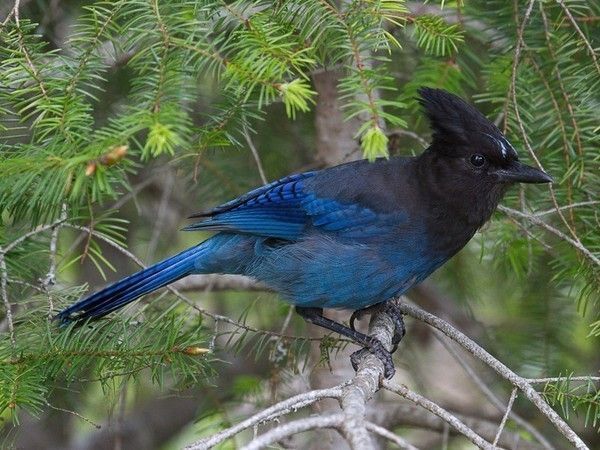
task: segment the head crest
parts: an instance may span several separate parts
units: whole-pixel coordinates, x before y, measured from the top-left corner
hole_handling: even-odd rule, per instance
[[[443,90],[424,87],[418,90],[420,96],[419,103],[423,106],[428,117],[433,131],[433,145],[439,147],[459,145],[472,145],[481,143],[482,139],[491,140],[497,143],[501,149],[510,146],[499,129],[480,112],[476,108],[457,96]],[[442,146],[435,144],[443,144]]]

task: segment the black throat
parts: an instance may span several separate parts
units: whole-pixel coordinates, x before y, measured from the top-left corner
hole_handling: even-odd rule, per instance
[[[449,163],[448,157],[439,154],[431,147],[417,158],[418,185],[421,199],[427,207],[426,224],[432,236],[437,236],[438,240],[433,244],[435,248],[445,253],[454,254],[464,246],[481,226],[489,220],[503,196],[509,185],[496,183],[489,179],[466,176],[459,171],[455,170],[453,165]],[[456,164],[462,163],[457,160]]]

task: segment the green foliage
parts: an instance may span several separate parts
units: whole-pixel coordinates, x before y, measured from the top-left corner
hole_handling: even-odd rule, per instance
[[[422,48],[426,53],[438,56],[446,56],[456,52],[458,49],[457,45],[464,41],[463,32],[457,24],[449,25],[440,16],[430,16],[424,15],[415,18],[413,22],[414,26],[414,35],[418,46]]]
[[[310,113],[318,99],[310,77],[317,71],[335,69],[343,73],[338,89],[346,117],[360,120],[356,135],[366,158],[388,157],[388,129],[427,133],[415,94],[420,86],[440,87],[475,100],[488,117],[494,118],[527,163],[540,164],[558,180],[549,192],[544,186],[510,191],[504,204],[539,221],[503,212],[478,239],[470,256],[482,256],[477,268],[467,267],[459,257],[445,275],[449,292],[491,305],[490,345],[523,372],[559,372],[567,366],[589,371],[588,359],[572,350],[574,327],[555,327],[557,317],[570,324],[576,323],[574,304],[593,326],[582,334],[595,344],[600,333],[598,301],[600,292],[598,199],[600,172],[598,120],[600,72],[587,47],[599,47],[598,5],[580,0],[565,2],[580,28],[577,32],[560,3],[536,2],[518,46],[518,35],[527,3],[498,1],[445,4],[439,12],[434,1],[427,4],[427,15],[409,12],[404,1],[246,0],[120,0],[88,3],[76,11],[76,23],[60,46],[24,13],[0,27],[0,279],[2,338],[0,345],[0,407],[6,416],[24,408],[37,413],[45,409],[57,383],[99,380],[106,389],[144,370],[155,383],[197,382],[206,378],[211,357],[196,353],[206,345],[206,333],[226,334],[225,347],[241,355],[264,356],[280,370],[305,365],[308,339],[250,327],[253,309],[248,309],[228,330],[203,328],[189,307],[164,308],[171,302],[156,303],[131,316],[116,316],[87,327],[58,329],[48,318],[49,307],[59,308],[80,297],[84,288],[76,287],[82,263],[91,262],[104,278],[117,266],[109,248],[134,259],[124,244],[143,239],[149,223],[137,223],[128,231],[127,212],[110,210],[110,201],[133,196],[140,211],[135,183],[137,174],[156,166],[172,167],[178,180],[206,203],[242,192],[259,180],[248,175],[246,154],[234,150],[247,147],[244,135],[262,125],[269,136],[252,135],[264,141],[263,161],[270,161],[269,177],[313,164],[311,153],[292,155],[292,143],[308,134]],[[568,382],[545,386],[545,396],[568,411],[579,411],[593,427],[598,427],[598,389]],[[329,337],[321,343],[322,363],[346,343]],[[240,395],[256,388],[250,377],[234,387]],[[9,333],[6,303],[12,306],[14,333]],[[413,154],[419,146],[402,141],[400,151]],[[505,320],[522,332],[502,333]],[[57,264],[58,287],[50,282],[53,264]],[[55,224],[58,228],[58,249],[51,250]],[[516,46],[520,47],[518,66],[514,66]],[[284,317],[286,312],[278,309],[272,316]],[[507,293],[506,284],[520,286]]]
[[[317,94],[310,89],[309,85],[304,81],[299,79],[295,79],[289,83],[283,83],[278,87],[283,99],[288,117],[295,118],[297,111],[306,112],[310,110],[309,103],[314,104],[313,96]]]
[[[543,395],[552,406],[559,405],[563,416],[568,419],[572,413],[583,418],[585,426],[590,426],[600,431],[600,390],[591,378],[586,382],[577,382],[571,380],[572,374],[555,383],[546,383],[543,390]]]
[[[28,312],[22,319],[19,315],[15,318],[19,325],[16,329],[15,344],[3,339],[0,349],[0,412],[10,411],[14,420],[18,417],[15,413],[22,409],[38,412],[47,404],[47,398],[54,379],[69,383],[85,380],[99,381],[104,389],[111,388],[115,379],[136,377],[142,371],[148,369],[150,378],[156,383],[162,384],[166,376],[177,378],[181,383],[200,382],[207,378],[210,356],[207,358],[208,349],[201,347],[206,340],[200,322],[177,316],[168,311],[155,315],[150,314],[144,321],[118,318],[97,322],[92,326],[69,326],[57,332],[55,323],[47,321],[47,311],[40,306]],[[79,288],[66,291],[57,291],[52,294],[66,300],[75,300],[83,293]]]
[[[552,226],[564,230],[567,235],[590,252],[570,251],[561,244],[560,251],[552,253],[554,257],[552,263],[556,280],[578,280],[579,306],[584,311],[589,301],[595,302],[598,296],[588,286],[598,286],[600,279],[600,267],[598,263],[597,222],[597,206],[588,203],[600,192],[600,160],[592,155],[600,143],[600,135],[596,132],[598,98],[597,93],[600,86],[600,69],[589,56],[569,27],[562,27],[563,11],[559,5],[539,4],[532,12],[531,22],[524,32],[525,43],[521,57],[522,61],[514,75],[516,81],[513,86],[513,57],[508,53],[512,43],[495,40],[489,65],[483,67],[486,90],[478,98],[493,106],[489,115],[502,118],[501,128],[505,129],[514,146],[528,159],[538,158],[546,169],[557,180],[557,184],[544,199],[523,199],[522,194],[510,195],[506,203],[515,207],[525,204],[535,211],[548,211],[559,205],[584,205],[544,214],[543,219],[551,219]],[[479,19],[485,19],[490,28],[501,26],[505,17],[510,15],[510,6],[500,2],[493,2],[487,7],[468,11]],[[541,236],[542,230],[525,230],[529,239],[539,239],[551,246],[557,245],[556,241]],[[569,5],[581,14],[595,14],[582,1]],[[489,18],[490,7],[498,12]],[[597,39],[597,35],[590,31],[589,39]]]
[[[10,21],[3,29],[3,44],[0,49],[0,81],[8,88],[0,91],[3,109],[17,120],[17,125],[3,124],[9,131],[5,140],[12,151],[2,151],[0,170],[6,176],[6,188],[0,191],[0,209],[19,219],[40,223],[56,218],[65,200],[71,208],[113,197],[125,180],[125,170],[136,157],[155,158],[163,154],[174,155],[202,139],[201,149],[221,144],[223,138],[236,145],[235,137],[226,132],[216,135],[208,130],[227,127],[212,114],[205,125],[197,126],[192,119],[195,87],[199,74],[215,75],[224,98],[236,98],[236,104],[224,112],[229,123],[282,98],[289,118],[309,110],[315,95],[308,83],[310,72],[320,64],[342,63],[348,67],[348,75],[341,84],[349,117],[358,115],[366,121],[358,136],[385,124],[402,125],[403,121],[396,114],[383,109],[402,108],[402,103],[378,98],[376,90],[392,88],[392,78],[386,75],[385,58],[378,54],[396,40],[383,27],[388,23],[399,24],[398,17],[406,12],[401,1],[352,1],[344,14],[323,2],[285,2],[273,9],[269,2],[172,1],[164,4],[154,1],[120,1],[115,3],[102,2],[86,7],[66,45],[70,52],[46,51],[45,43],[36,33],[35,25],[23,19],[18,26]],[[111,67],[122,62],[134,73],[125,105],[102,126],[96,124],[93,117]],[[85,168],[115,146],[128,145],[129,155],[108,171],[101,163],[91,175]],[[365,154],[371,157],[387,154],[384,139],[372,140],[370,136],[362,140]],[[12,145],[11,132],[17,132],[25,123],[32,135],[29,143]],[[110,42],[112,47],[105,53],[100,47],[103,42]],[[21,200],[26,191],[30,200],[25,206]]]
[[[371,161],[373,161],[382,154],[381,149],[387,149],[388,139],[382,129],[377,125],[372,125],[362,134],[362,147],[365,153],[365,157]]]

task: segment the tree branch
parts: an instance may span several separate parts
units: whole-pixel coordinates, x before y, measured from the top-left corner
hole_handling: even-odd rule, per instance
[[[280,416],[309,405],[324,398],[340,398],[342,391],[341,385],[327,389],[316,390],[294,396],[278,403],[256,414],[234,426],[220,432],[209,437],[198,441],[185,447],[186,450],[197,450],[210,448],[226,440],[247,429],[275,419]]]
[[[501,436],[506,424],[508,418],[512,410],[512,408],[518,392],[517,388],[513,388],[512,392],[507,405],[505,413],[502,418],[501,422],[499,426],[496,434],[493,441],[493,445],[496,446]]]
[[[373,444],[365,426],[366,405],[379,388],[379,382],[384,373],[383,362],[369,351],[359,364],[357,374],[348,385],[344,388],[340,403],[345,417],[342,427],[342,432],[353,449],[373,448]],[[388,351],[392,349],[392,339],[395,329],[395,325],[392,319],[386,313],[379,313],[372,316],[368,334],[379,340]]]
[[[329,428],[340,429],[344,420],[344,415],[340,413],[331,415],[323,417],[312,417],[300,419],[279,426],[260,436],[241,449],[243,450],[259,450],[282,439],[302,432],[316,429]]]
[[[371,422],[365,422],[365,426],[367,430],[379,435],[392,442],[399,446],[401,449],[410,450],[420,450],[414,446],[404,439],[399,436],[380,426]]]
[[[403,313],[424,322],[437,329],[459,344],[473,355],[482,361],[497,372],[502,377],[510,382],[521,390],[525,395],[555,427],[555,428],[578,449],[589,449],[581,439],[557,413],[547,404],[543,398],[531,385],[526,379],[518,375],[461,332],[454,328],[447,322],[413,305],[409,305],[401,302],[398,306]]]
[[[382,384],[384,388],[401,396],[431,412],[442,419],[466,437],[473,443],[479,447],[488,450],[492,450],[496,447],[481,437],[454,415],[437,404],[418,394],[409,390],[406,386],[397,384],[385,379]]]
[[[416,404],[396,401],[387,401],[371,405],[369,409],[368,420],[388,429],[393,429],[397,427],[409,427],[443,433],[448,429],[448,423],[438,416]],[[497,424],[488,420],[459,413],[454,411],[450,408],[446,407],[449,412],[477,434],[487,441],[493,440],[498,428]],[[544,446],[540,444],[523,440],[519,432],[504,431],[499,441],[499,445],[504,448],[513,448],[518,441],[518,450],[544,450]],[[455,435],[461,433],[450,428],[451,434]]]
[[[492,404],[502,413],[504,406],[502,402],[492,391],[469,364],[464,359],[443,336],[439,331],[434,334],[439,341],[461,366],[470,378],[479,388]],[[554,450],[554,446],[532,425],[512,410],[509,413],[511,419],[521,426],[533,436],[547,449]]]
[[[175,282],[172,286],[180,292],[196,291],[200,292],[205,291],[239,290],[248,291],[268,291],[272,290],[265,285],[256,281],[252,278],[240,275],[206,274],[208,275],[192,275]]]

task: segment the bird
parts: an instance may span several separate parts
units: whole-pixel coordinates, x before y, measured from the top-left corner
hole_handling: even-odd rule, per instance
[[[237,274],[249,276],[278,292],[307,321],[350,339],[363,348],[352,355],[351,362],[356,370],[359,352],[371,352],[383,362],[385,378],[391,378],[395,371],[391,354],[404,334],[402,315],[392,300],[424,280],[465,246],[478,230],[489,220],[508,188],[518,183],[550,183],[554,179],[544,171],[521,162],[515,149],[500,130],[477,109],[460,97],[440,89],[423,87],[418,90],[418,100],[428,118],[432,131],[431,144],[419,156],[403,156],[355,161],[328,168],[290,175],[265,185],[212,209],[189,216],[199,220],[186,227],[186,231],[215,231],[213,236],[182,252],[118,281],[62,310],[56,317],[63,324],[98,319],[151,292],[192,274]],[[378,339],[355,330],[354,319],[372,308],[384,308],[395,321],[394,349],[390,353]],[[353,310],[349,327],[324,316],[324,308]]]

